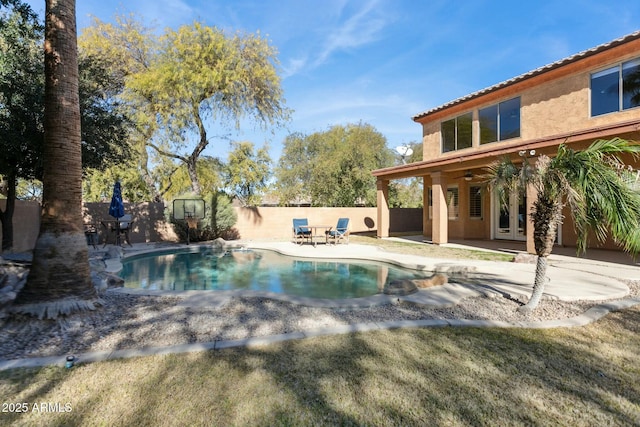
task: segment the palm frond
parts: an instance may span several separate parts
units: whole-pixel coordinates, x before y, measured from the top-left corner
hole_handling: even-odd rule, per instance
[[[495,191],[500,201],[501,205],[506,207],[508,205],[509,195],[514,192],[522,192],[526,187],[523,177],[522,168],[512,162],[510,158],[506,157],[502,157],[493,162],[485,169],[487,173],[482,177],[487,186],[490,191]]]
[[[573,216],[577,238],[578,252],[583,252],[587,249],[589,231],[593,232],[599,241],[603,242],[609,235],[627,250],[636,254],[640,248],[640,241],[634,241],[639,237],[635,231],[640,225],[640,197],[633,175],[624,163],[621,156],[626,154],[636,157],[640,154],[640,145],[618,138],[608,140],[597,140],[584,150],[576,151],[563,144],[559,147],[558,154],[553,160],[555,169],[562,172],[570,189],[565,195]]]

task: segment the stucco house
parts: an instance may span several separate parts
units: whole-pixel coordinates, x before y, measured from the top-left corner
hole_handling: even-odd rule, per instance
[[[423,235],[437,245],[446,243],[451,239],[501,239],[527,242],[527,250],[533,253],[532,227],[528,220],[532,197],[513,195],[507,209],[483,185],[484,168],[497,158],[505,155],[517,159],[521,156],[553,155],[561,142],[577,149],[587,146],[597,139],[618,136],[640,142],[640,31],[638,31],[473,93],[415,115],[412,120],[422,125],[423,161],[373,171],[378,190],[377,229],[378,237],[388,237],[389,229],[388,187],[391,180],[409,177],[422,177],[424,184]],[[574,246],[576,241],[570,215],[566,215],[558,234],[558,244]],[[616,248],[611,241],[602,246]]]

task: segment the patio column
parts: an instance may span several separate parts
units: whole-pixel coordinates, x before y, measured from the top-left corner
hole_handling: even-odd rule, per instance
[[[389,180],[377,179],[377,238],[389,237],[389,206],[388,202],[389,196]]]
[[[423,237],[425,238],[429,237],[428,231],[430,218],[429,217],[429,189],[431,184],[431,180],[429,176],[422,176],[423,184],[423,198],[422,196],[423,204]]]
[[[435,172],[431,174],[432,182],[432,196],[433,200],[432,207],[432,242],[435,244],[443,244],[448,243],[448,208],[446,199],[447,185],[446,176],[441,172]]]

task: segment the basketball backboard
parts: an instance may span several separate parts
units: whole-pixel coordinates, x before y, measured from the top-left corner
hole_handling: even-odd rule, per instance
[[[205,214],[205,201],[202,199],[175,199],[173,202],[173,215],[174,219],[179,220],[185,220],[189,218],[193,218],[200,219],[204,218]]]

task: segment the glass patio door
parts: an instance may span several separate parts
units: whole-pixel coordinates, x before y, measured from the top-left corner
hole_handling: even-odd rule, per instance
[[[507,206],[500,203],[499,197],[494,197],[495,208],[494,211],[496,213],[495,224],[495,238],[507,240],[526,240],[527,224],[526,195],[520,195],[515,193],[510,196]]]

